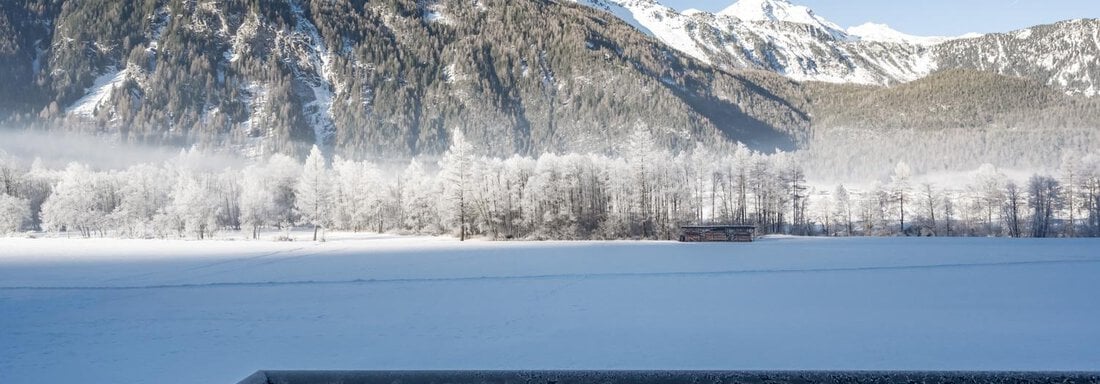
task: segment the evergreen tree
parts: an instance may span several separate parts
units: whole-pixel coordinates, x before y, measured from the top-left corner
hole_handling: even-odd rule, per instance
[[[441,188],[443,195],[442,201],[444,205],[440,211],[445,213],[449,223],[458,226],[459,238],[463,241],[467,238],[471,216],[471,192],[473,188],[475,159],[474,148],[466,139],[462,131],[456,129],[452,135],[451,146],[442,157],[439,163]]]
[[[332,221],[333,182],[325,163],[326,161],[320,149],[314,145],[305,161],[300,178],[295,189],[295,208],[300,217],[299,223],[314,226],[313,241],[318,241],[318,232],[328,227]],[[323,241],[323,232],[320,237]]]

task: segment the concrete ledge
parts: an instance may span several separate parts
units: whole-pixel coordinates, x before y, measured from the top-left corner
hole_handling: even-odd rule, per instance
[[[1033,384],[1100,384],[1100,372],[933,372],[877,371],[258,371],[238,384],[612,384],[625,383],[652,384],[805,384],[816,383],[839,384],[1010,384],[1022,383]]]

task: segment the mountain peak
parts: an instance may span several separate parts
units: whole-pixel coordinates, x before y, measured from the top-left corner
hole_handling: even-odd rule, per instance
[[[848,28],[847,33],[851,36],[858,37],[860,40],[867,41],[897,43],[902,43],[918,45],[934,45],[949,40],[949,38],[936,36],[928,37],[910,35],[898,31],[885,24],[868,22],[858,26]]]
[[[954,40],[976,38],[984,35],[975,33],[969,33],[964,35],[951,37],[939,36],[916,36],[897,31],[886,24],[868,22],[861,25],[848,28],[846,32],[850,36],[858,39],[862,41],[883,42],[930,46],[935,45]]]
[[[841,28],[835,24],[815,14],[813,10],[807,7],[793,4],[786,0],[739,0],[716,14],[733,17],[746,21],[785,22],[805,24],[817,26],[827,30],[842,32]]]

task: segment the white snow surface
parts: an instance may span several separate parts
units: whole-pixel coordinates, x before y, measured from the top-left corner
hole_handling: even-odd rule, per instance
[[[683,244],[671,242],[498,242],[331,234],[328,242],[0,239],[0,382],[10,384],[60,382],[135,383],[232,383],[259,369],[799,369],[1100,370],[1100,278],[1100,241],[1084,239],[897,238],[766,238],[751,244]]]

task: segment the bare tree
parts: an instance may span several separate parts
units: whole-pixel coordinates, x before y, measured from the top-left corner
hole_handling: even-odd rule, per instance
[[[1029,191],[1028,201],[1032,211],[1032,237],[1047,237],[1051,234],[1055,210],[1058,206],[1060,199],[1060,186],[1058,181],[1052,177],[1035,175],[1029,180],[1028,193]]]
[[[1004,211],[1003,215],[1011,237],[1021,237],[1021,211],[1024,207],[1025,201],[1022,191],[1014,181],[1009,181],[1005,187],[1005,198]]]
[[[850,195],[847,189],[842,185],[838,185],[833,194],[833,203],[836,216],[843,220],[847,236],[853,236],[853,209]]]
[[[921,186],[921,192],[923,199],[923,206],[925,210],[927,220],[929,221],[929,227],[936,231],[937,228],[936,209],[938,198],[934,186],[930,183],[923,183]]]
[[[890,193],[891,197],[898,205],[898,209],[900,220],[900,225],[899,230],[901,234],[906,234],[905,222],[906,204],[910,190],[910,181],[912,174],[911,170],[907,163],[903,162],[899,162],[896,166],[891,177]]]

